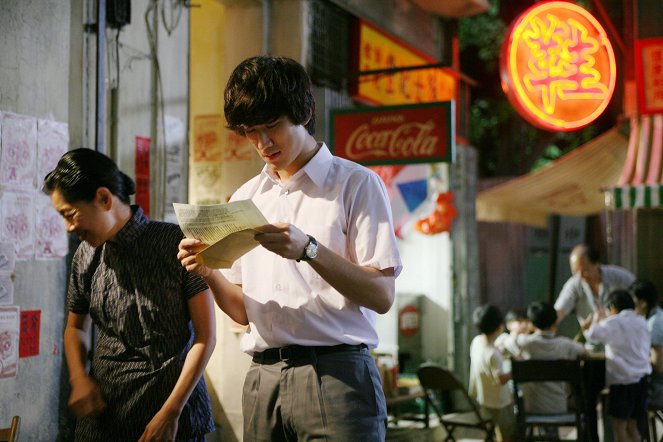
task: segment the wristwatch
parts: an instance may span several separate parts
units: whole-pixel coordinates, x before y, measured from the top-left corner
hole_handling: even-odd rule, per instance
[[[318,244],[314,237],[310,235],[306,235],[309,237],[309,243],[304,247],[304,252],[301,258],[296,260],[297,262],[304,261],[314,260],[317,256],[318,250]]]

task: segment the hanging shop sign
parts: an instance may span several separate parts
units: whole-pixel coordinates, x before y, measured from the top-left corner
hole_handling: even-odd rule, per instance
[[[351,88],[351,94],[354,99],[368,104],[385,105],[408,104],[454,100],[456,93],[456,77],[451,70],[440,67],[429,68],[358,76]],[[364,20],[358,20],[354,41],[354,70],[359,72],[427,65],[439,63],[433,58],[426,55]]]
[[[616,64],[612,46],[603,27],[589,12],[577,5],[563,1],[540,2],[527,10],[514,21],[503,44],[500,65],[502,87],[510,101],[523,117],[531,123],[544,129],[555,131],[569,131],[578,129],[594,121],[607,107],[613,94],[616,77]]]
[[[454,101],[412,105],[365,108],[335,109],[331,111],[331,145],[335,155],[366,165],[401,164],[440,162],[453,162],[455,133],[453,121],[454,109]]]
[[[648,114],[663,113],[663,37],[655,38],[636,40],[635,44],[636,54],[636,70],[638,78],[637,82],[639,103],[641,114]]]

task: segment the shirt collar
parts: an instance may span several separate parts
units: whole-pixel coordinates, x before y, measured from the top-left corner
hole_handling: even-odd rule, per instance
[[[141,234],[149,221],[149,218],[144,213],[142,207],[133,204],[131,207],[132,212],[132,216],[129,220],[118,232],[114,240],[108,242],[112,242],[120,246],[133,246],[136,240]]]
[[[553,338],[556,336],[555,333],[555,332],[548,330],[541,330],[539,329],[535,331],[534,334],[537,334],[543,337],[549,338]]]
[[[319,187],[323,186],[332,164],[333,156],[324,142],[319,142],[318,144],[319,148],[317,153],[298,171],[290,179],[294,182],[300,179],[304,174],[308,176],[315,185]],[[273,182],[281,183],[276,174],[266,165],[263,168],[263,173],[267,175]]]

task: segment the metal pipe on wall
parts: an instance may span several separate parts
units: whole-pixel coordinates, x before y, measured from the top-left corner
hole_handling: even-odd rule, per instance
[[[272,5],[271,0],[263,0],[262,3],[262,54],[269,54],[271,51],[271,21],[270,21]]]
[[[159,6],[157,0],[153,0],[152,27],[151,43],[152,51],[151,64],[152,62],[151,77],[151,96],[150,131],[151,135],[150,154],[150,175],[151,189],[150,196],[151,216],[157,219],[163,219],[162,206],[163,195],[161,183],[163,178],[161,172],[161,151],[160,147],[162,142],[159,132],[159,122],[161,114],[160,101],[164,99],[159,93],[160,72],[158,48],[159,48]]]
[[[95,135],[95,147],[98,152],[105,153],[104,138],[105,131],[104,131],[105,91],[105,78],[106,40],[105,36],[106,22],[106,0],[97,0],[97,43],[96,47],[97,51],[96,60],[97,67],[96,78],[96,96],[95,111],[96,119],[95,124],[96,128]]]

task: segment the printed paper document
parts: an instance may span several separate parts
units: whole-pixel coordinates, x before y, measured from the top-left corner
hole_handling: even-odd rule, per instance
[[[211,268],[230,268],[233,262],[260,244],[254,238],[255,233],[259,233],[258,227],[268,224],[267,220],[251,200],[239,200],[227,204],[209,205],[197,205],[173,203],[175,212],[179,225],[186,237],[198,239],[204,244],[209,246],[197,255],[198,261]]]

